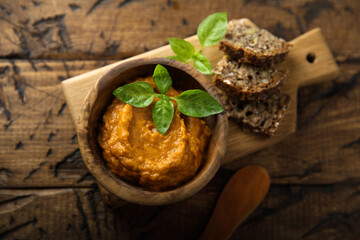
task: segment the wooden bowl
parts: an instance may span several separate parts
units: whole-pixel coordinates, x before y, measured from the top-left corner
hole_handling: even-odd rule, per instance
[[[212,178],[215,174],[220,166],[226,151],[228,135],[228,121],[225,113],[220,114],[208,117],[205,119],[212,130],[212,136],[208,148],[206,160],[194,178],[183,185],[172,190],[159,192],[150,191],[123,180],[111,173],[102,157],[102,151],[98,144],[97,139],[98,129],[102,121],[102,116],[114,97],[112,93],[116,88],[126,83],[139,77],[152,76],[155,65],[160,64],[167,68],[172,78],[174,88],[179,90],[194,89],[202,89],[206,91],[211,95],[219,100],[215,90],[211,82],[204,76],[196,70],[186,64],[173,60],[165,58],[144,58],[123,63],[118,65],[110,70],[98,80],[85,99],[78,122],[78,141],[83,159],[88,169],[102,187],[117,197],[132,202],[144,205],[161,205],[176,202],[186,198],[194,194],[204,187]]]

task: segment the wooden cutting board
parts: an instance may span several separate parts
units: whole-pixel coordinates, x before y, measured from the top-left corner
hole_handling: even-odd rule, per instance
[[[298,88],[304,86],[334,79],[339,76],[339,70],[330,50],[321,33],[320,29],[316,28],[290,41],[293,46],[282,65],[290,70],[288,78],[284,83],[281,90],[291,96],[291,103],[285,116],[280,123],[279,129],[275,136],[268,137],[257,134],[244,132],[235,122],[229,120],[229,140],[227,154],[222,164],[235,160],[269,146],[282,140],[296,130],[297,108],[297,96]],[[173,55],[172,48],[168,45],[106,66],[66,80],[62,82],[63,91],[73,119],[76,124],[84,100],[87,94],[97,80],[108,70],[117,65],[127,61],[140,58],[157,57],[163,57]],[[203,52],[209,59],[214,68],[217,62],[222,58],[223,52],[219,51],[217,46],[203,48]],[[185,39],[195,45],[196,49],[200,48],[200,44],[196,35]],[[208,76],[209,80],[212,81],[212,76]]]

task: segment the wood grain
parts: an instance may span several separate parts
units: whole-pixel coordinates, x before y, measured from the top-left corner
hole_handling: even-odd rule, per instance
[[[0,60],[0,73],[0,122],[1,126],[0,143],[1,180],[0,185],[4,187],[17,186],[39,186],[43,185],[54,186],[70,186],[76,184],[89,186],[93,181],[85,167],[78,149],[76,132],[66,103],[61,88],[60,83],[63,79],[104,65],[107,61],[49,61],[39,60],[35,61],[19,60]]]
[[[11,1],[7,0],[1,3],[0,14],[0,22],[2,29],[0,36],[1,42],[0,57],[9,57],[95,59],[102,58],[121,59],[136,55],[166,45],[168,37],[184,38],[195,34],[199,23],[208,15],[217,11],[227,11],[229,19],[238,18],[245,18],[254,19],[260,26],[270,30],[278,36],[290,40],[315,27],[323,29],[325,38],[329,41],[330,47],[339,61],[360,59],[360,47],[357,43],[360,32],[358,26],[360,21],[356,13],[360,12],[360,5],[357,1],[347,0],[341,2],[334,0],[323,0],[318,3],[314,1],[241,1],[236,0],[216,1],[200,0],[196,1],[160,0],[114,1],[92,0],[34,1]],[[141,12],[141,18],[136,14]]]
[[[220,170],[212,182],[196,195],[179,203],[158,207],[141,206],[124,202],[115,210],[110,209],[105,206],[99,191],[93,188],[42,190],[0,190],[0,236],[5,239],[21,238],[32,239],[44,238],[61,239],[65,236],[69,239],[142,239],[198,239],[209,218],[221,190],[235,172]],[[360,189],[358,185],[340,184],[330,184],[313,186],[293,185],[272,185],[264,201],[257,209],[236,231],[231,239],[317,239],[357,239],[360,235],[358,227],[360,210],[359,204],[360,198]],[[50,205],[54,211],[47,211]]]
[[[282,65],[290,71],[288,78],[283,85],[281,89],[290,96],[291,103],[281,124],[276,135],[270,138],[251,133],[244,132],[239,125],[231,121],[230,126],[229,142],[226,156],[223,162],[228,163],[276,143],[280,141],[296,130],[296,116],[297,90],[298,86],[331,80],[339,75],[339,70],[327,45],[321,34],[320,29],[315,29],[306,33],[291,41],[293,48],[288,55]],[[114,67],[132,60],[147,57],[161,57],[168,56],[173,54],[169,45],[148,52],[95,70],[63,81],[62,84],[65,96],[75,123],[77,123],[80,110],[83,106],[84,99],[92,87],[99,79],[103,75],[109,70]],[[215,46],[204,48],[204,53],[208,58],[214,68],[218,62],[224,54]],[[186,39],[199,49],[199,43],[196,35]],[[316,58],[312,63],[306,60],[307,54],[311,54]],[[209,81],[212,82],[212,76],[208,76]]]
[[[360,1],[308,0],[251,1],[243,0],[209,1],[149,0],[145,1],[81,0],[47,1],[5,0],[0,3],[0,127],[0,209],[6,209],[17,202],[21,204],[28,201],[26,197],[13,202],[4,200],[25,196],[40,190],[50,193],[33,199],[31,203],[9,211],[0,213],[0,235],[7,234],[4,239],[64,239],[98,239],[97,218],[102,239],[167,239],[197,239],[209,218],[221,191],[234,172],[241,167],[250,164],[262,165],[269,171],[273,184],[263,203],[235,233],[233,239],[359,239],[359,193],[360,173],[359,78],[359,44],[360,34],[359,21]],[[78,75],[111,63],[100,59],[113,59],[117,61],[166,45],[168,37],[184,38],[195,34],[199,22],[210,13],[227,10],[229,18],[245,17],[256,20],[257,24],[288,40],[317,27],[321,28],[324,37],[339,64],[342,76],[334,81],[301,88],[298,94],[297,132],[290,136],[284,141],[234,162],[221,169],[212,181],[201,192],[182,202],[164,207],[145,207],[123,203],[117,211],[103,208],[104,203],[99,191],[94,192],[94,200],[91,205],[86,192],[92,190],[93,179],[88,174],[78,152],[75,131],[68,105],[50,96],[38,103],[46,95],[57,94],[61,100],[65,100],[59,85],[61,80]],[[80,214],[75,193],[77,190],[84,214]],[[24,82],[45,92],[40,92],[27,86],[23,92]],[[65,45],[58,34],[59,30],[63,34]],[[71,230],[66,230],[71,219]],[[71,191],[60,194],[64,189]],[[97,205],[96,212],[92,206]]]
[[[216,204],[215,208],[209,221],[199,240],[224,240],[229,239],[238,227],[258,206],[261,203],[268,191],[270,186],[270,178],[267,172],[264,168],[257,166],[246,166],[235,173],[227,183]]]
[[[116,223],[116,216],[105,206],[98,189],[91,188],[79,189],[65,188],[61,189],[25,190],[2,190],[0,194],[0,214],[1,218],[0,239],[17,239],[26,237],[26,239],[111,239],[127,236],[125,234],[121,234],[115,229]],[[48,206],[52,206],[50,211]],[[54,221],[49,221],[49,219],[54,219]]]

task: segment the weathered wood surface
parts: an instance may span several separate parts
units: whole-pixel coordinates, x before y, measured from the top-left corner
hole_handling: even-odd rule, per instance
[[[112,239],[116,238],[127,239],[197,239],[210,216],[218,196],[226,182],[237,168],[249,164],[260,164],[269,171],[273,184],[264,202],[236,232],[232,239],[359,239],[360,189],[360,121],[359,87],[360,68],[359,23],[360,1],[315,0],[303,1],[190,1],[159,0],[149,1],[44,1],[6,0],[0,2],[0,105],[0,238],[9,239]],[[215,11],[228,11],[230,18],[247,17],[278,35],[290,39],[315,27],[320,27],[339,64],[342,75],[335,81],[302,88],[298,95],[298,115],[297,132],[281,143],[225,166],[204,190],[190,198],[177,204],[161,207],[144,207],[125,203],[116,211],[104,207],[104,202],[82,162],[77,146],[75,130],[59,84],[64,79],[99,67],[111,62],[103,59],[121,59],[159,47],[167,43],[167,37],[186,37],[194,34],[198,24],[204,17]]]
[[[157,207],[149,207],[136,205],[124,202],[118,209],[113,210],[106,207],[98,190],[93,188],[72,188],[45,190],[2,190],[0,194],[0,239],[7,239],[151,239],[197,239],[204,228],[219,195],[223,187],[230,178],[234,172],[230,171],[220,170],[214,180],[195,196],[175,204]],[[237,230],[231,239],[327,239],[359,239],[360,231],[358,227],[360,223],[360,187],[356,185],[331,184],[318,186],[272,185],[269,192],[264,201],[255,211]]]
[[[151,49],[157,48],[167,43],[167,37],[177,37],[182,38],[195,34],[198,24],[210,13],[218,11],[227,11],[229,19],[243,17],[253,19],[261,26],[271,30],[278,35],[290,40],[310,29],[317,27],[322,28],[325,36],[338,60],[355,59],[360,58],[360,47],[358,43],[359,27],[359,21],[358,14],[360,7],[357,1],[348,0],[339,2],[335,0],[307,1],[241,1],[237,0],[217,1],[201,1],[157,0],[150,1],[140,0],[134,1],[130,0],[112,1],[97,0],[29,1],[24,0],[18,1],[2,1],[0,9],[2,30],[0,34],[1,43],[0,56],[7,57],[56,58],[123,58],[135,55]]]

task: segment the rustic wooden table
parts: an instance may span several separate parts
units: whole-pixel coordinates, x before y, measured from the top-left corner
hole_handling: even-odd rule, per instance
[[[220,192],[233,173],[244,165],[253,164],[264,166],[270,173],[272,180],[271,188],[263,203],[237,230],[232,239],[360,239],[360,44],[360,2],[351,0],[268,1],[228,0],[224,1],[136,0],[109,1],[101,0],[64,0],[60,1],[32,0],[1,0],[0,5],[0,160],[0,239],[197,239],[210,216]],[[118,209],[114,210],[106,206],[94,181],[83,164],[78,147],[75,129],[60,86],[62,80],[102,66],[167,44],[167,37],[183,38],[195,34],[198,25],[209,13],[227,10],[229,19],[245,17],[252,19],[259,25],[288,40],[316,27],[320,27],[341,69],[341,77],[333,81],[300,89],[299,94],[297,132],[283,142],[225,166],[203,190],[189,199],[172,205],[156,207],[145,207],[124,202]]]

